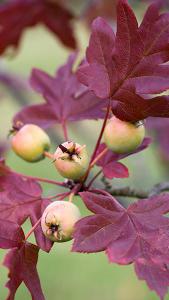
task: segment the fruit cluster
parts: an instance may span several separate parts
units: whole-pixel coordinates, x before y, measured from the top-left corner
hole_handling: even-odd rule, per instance
[[[60,175],[75,182],[81,182],[87,171],[89,166],[89,160],[86,145],[81,146],[80,144],[69,141],[64,142],[58,146],[54,154],[50,154],[49,151],[51,144],[50,139],[46,132],[38,126],[31,124],[27,124],[19,129],[13,130],[13,135],[11,140],[12,148],[16,154],[26,161],[31,162],[37,162],[41,160],[46,156],[52,158],[55,166]],[[42,215],[41,222],[42,231],[47,238],[54,242],[62,242],[69,241],[73,236],[73,231],[75,223],[80,219],[80,212],[77,206],[70,202],[66,201],[55,201],[46,208]],[[104,141],[108,148],[109,149],[116,153],[126,153],[134,151],[143,141],[145,133],[144,124],[134,124],[120,120],[115,117],[111,117],[108,121],[104,131]]]

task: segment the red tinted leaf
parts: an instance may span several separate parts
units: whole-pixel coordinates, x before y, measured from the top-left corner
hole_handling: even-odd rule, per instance
[[[104,176],[110,179],[115,178],[125,178],[129,177],[129,173],[127,167],[121,163],[117,162],[112,162],[108,164],[107,164],[103,169]]]
[[[169,263],[169,255],[168,251],[169,243],[168,235],[169,225],[169,219],[163,215],[169,211],[169,194],[164,194],[147,199],[138,201],[131,205],[127,208],[123,208],[112,196],[108,194],[104,195],[104,190],[102,194],[97,194],[90,192],[83,192],[80,194],[85,204],[90,211],[94,213],[94,216],[89,216],[82,219],[76,223],[74,238],[73,251],[91,253],[105,250],[110,262],[114,262],[120,264],[129,264],[135,261],[137,268],[141,261],[151,262],[152,266],[152,272],[148,268],[146,273],[143,269],[137,272],[139,277],[146,280],[149,286],[155,290],[162,298],[166,291],[167,285],[169,285],[168,278],[168,270],[164,270],[164,265]],[[159,270],[164,278],[164,284],[161,287],[161,280],[158,280],[159,276]],[[165,242],[165,249],[161,244]],[[150,276],[154,276],[154,279]]]
[[[169,98],[164,96],[147,99],[146,94],[158,94],[165,91],[169,88],[169,65],[161,65],[169,61],[168,46],[169,22],[169,14],[163,14],[159,16],[159,4],[150,6],[139,28],[133,12],[125,0],[120,0],[117,9],[117,30],[115,42],[114,41],[114,34],[109,25],[102,20],[96,20],[93,24],[91,37],[86,57],[88,62],[79,68],[78,75],[81,82],[87,86],[100,98],[112,98],[112,109],[114,114],[120,119],[134,122],[140,120],[144,119],[150,116],[155,117],[169,117]],[[99,56],[95,55],[99,50],[102,54],[102,61]],[[96,58],[91,61],[90,56]]]
[[[17,114],[14,119],[14,124],[18,121],[25,123],[33,123],[39,125],[43,127],[48,127],[55,123],[59,123],[63,124],[68,121],[77,121],[85,119],[94,119],[103,118],[105,114],[105,110],[104,109],[106,105],[103,101],[97,98],[94,94],[90,92],[85,88],[85,92],[81,85],[78,81],[76,76],[72,70],[76,57],[76,55],[71,55],[68,60],[66,64],[59,69],[54,77],[51,76],[42,71],[35,69],[32,74],[31,79],[31,83],[33,87],[38,93],[42,94],[47,103],[48,104],[43,104],[27,107]]]
[[[1,219],[5,220],[9,220],[16,223],[20,225],[24,223],[26,219],[30,218],[33,226],[41,216],[45,208],[50,202],[42,198],[42,190],[39,184],[34,180],[26,178],[16,174],[9,169],[6,168],[7,172],[3,171],[0,177],[0,209]],[[35,230],[35,235],[37,240],[38,246],[45,251],[49,251],[52,245],[50,241],[45,238],[39,225],[39,227]],[[4,170],[4,166],[3,163],[0,163],[0,170]]]
[[[41,217],[43,213],[43,212],[47,206],[51,203],[50,201],[45,199],[41,199],[41,203],[37,202],[31,209],[30,214],[30,218],[32,226],[34,226]],[[37,244],[42,250],[49,252],[53,244],[50,240],[46,238],[42,232],[41,225],[39,224],[34,231]]]
[[[5,249],[19,247],[22,242],[24,239],[24,234],[20,226],[8,220],[4,220],[0,219],[0,248]]]
[[[98,97],[105,98],[109,97],[112,91],[112,87],[115,80],[113,76],[116,72],[114,64],[112,60],[112,56],[114,48],[115,36],[109,25],[101,18],[99,16],[94,22],[92,28],[92,33],[89,45],[86,55],[87,56],[87,60],[91,67],[85,64],[80,68],[78,72],[78,76],[81,82],[89,87],[89,89],[95,92]],[[106,54],[111,51],[110,55]]]
[[[7,3],[1,4],[0,9],[0,24],[1,28],[0,37],[0,53],[2,54],[9,46],[18,47],[21,37],[23,32],[26,28],[34,26],[39,23],[43,23],[45,25],[67,46],[73,48],[76,46],[75,41],[70,23],[73,18],[72,14],[61,5],[60,4],[45,0],[24,0],[26,1],[18,0],[12,0]],[[25,12],[27,13],[25,17]]]
[[[108,150],[104,156],[99,160],[98,159],[97,165],[103,168],[103,172],[106,177],[111,179],[111,178],[115,177],[120,178],[128,177],[128,172],[127,168],[123,165],[116,162],[118,161],[125,158],[129,156],[140,152],[146,149],[150,145],[151,141],[151,139],[147,137],[147,138],[144,139],[142,143],[134,152],[126,154],[120,154],[114,153],[110,150]],[[97,155],[103,151],[106,147],[105,144],[101,144],[98,150]],[[114,174],[113,176],[113,172],[115,172]]]
[[[10,172],[9,166],[8,168],[5,164],[5,159],[1,158],[0,159],[0,176],[3,175],[4,175]]]
[[[12,249],[6,256],[4,262],[4,266],[6,266],[9,270],[9,280],[6,286],[9,290],[9,294],[7,300],[11,300],[15,298],[15,295],[18,288],[23,281],[24,283],[30,292],[32,299],[37,300],[45,300],[41,287],[36,267],[37,264],[39,248],[36,246],[29,243],[25,243],[20,249]]]
[[[155,265],[150,261],[148,261],[141,259],[135,263],[135,270],[137,275],[140,280],[145,280],[150,289],[153,290],[159,295],[160,299],[162,299],[163,300],[165,296],[168,291],[169,281],[169,271],[166,265]]]

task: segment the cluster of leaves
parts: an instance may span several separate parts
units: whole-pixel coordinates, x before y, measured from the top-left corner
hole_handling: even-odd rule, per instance
[[[3,249],[11,249],[5,259],[4,264],[9,270],[9,280],[7,284],[9,291],[8,299],[14,299],[16,291],[23,281],[30,291],[33,299],[44,299],[44,297],[40,285],[36,266],[38,257],[39,247],[45,251],[49,251],[52,246],[52,243],[44,237],[39,227],[35,231],[37,246],[31,244],[25,241],[25,237],[21,226],[29,217],[33,226],[40,217],[43,211],[50,202],[49,200],[42,198],[42,190],[39,184],[35,180],[27,178],[21,175],[18,175],[7,167],[1,158],[0,165],[0,210],[1,214],[0,227],[0,247]]]
[[[44,97],[46,103],[24,107],[14,118],[14,127],[20,122],[25,123],[33,123],[46,128],[58,122],[63,126],[65,137],[67,136],[66,128],[67,122],[104,118],[102,133],[109,114],[109,104],[113,113],[121,119],[133,122],[150,117],[169,117],[169,98],[158,94],[169,89],[169,68],[166,64],[169,60],[168,42],[169,30],[169,13],[159,15],[159,4],[154,4],[150,6],[140,26],[139,27],[134,14],[125,0],[119,0],[117,14],[117,31],[116,36],[110,26],[101,17],[95,20],[92,27],[92,32],[86,57],[77,72],[73,72],[73,65],[76,59],[76,54],[71,55],[66,64],[59,69],[55,75],[51,76],[40,70],[33,70],[30,81],[33,88]],[[105,251],[110,262],[124,265],[134,263],[137,276],[145,280],[150,288],[154,290],[163,300],[169,285],[169,271],[167,266],[169,262],[169,220],[166,215],[169,211],[169,194],[165,193],[138,201],[126,208],[104,190],[94,190],[91,183],[68,183],[52,181],[47,178],[42,181],[65,187],[67,191],[57,196],[62,199],[73,192],[79,195],[92,215],[82,218],[76,225],[72,251],[87,253]],[[43,212],[51,200],[43,197],[43,192],[39,183],[42,179],[30,177],[17,173],[6,166],[4,160],[0,159],[0,247],[4,249],[10,249],[4,261],[4,265],[9,269],[9,280],[7,284],[9,291],[8,299],[14,299],[17,288],[23,281],[29,290],[33,299],[38,300],[44,299],[36,267],[39,249],[48,252],[52,249],[52,243],[43,235],[39,222]],[[43,22],[58,35],[65,44],[71,47],[75,46],[69,27],[70,14],[57,3],[43,0],[29,1],[14,0],[0,8],[0,24],[2,23],[1,53],[10,45],[17,46],[23,29],[28,26],[32,26],[39,22]],[[104,176],[110,179],[128,177],[129,173],[127,167],[119,161],[127,156],[142,151],[150,145],[150,139],[146,138],[143,143],[135,152],[124,155],[118,155],[108,150],[103,157],[97,160],[97,165]],[[17,20],[23,10],[29,11],[26,18],[22,16],[14,36],[6,33],[7,28],[4,24],[9,16],[15,16]],[[29,218],[36,238],[36,245],[28,243],[21,226]],[[91,162],[104,151],[106,146],[102,144],[100,134]],[[65,41],[64,32],[69,33]],[[58,24],[59,12],[61,17]],[[13,25],[14,18],[10,20]]]
[[[136,18],[131,9],[124,1],[120,1],[118,6],[117,25],[117,33],[115,35],[111,27],[100,17],[95,20],[92,27],[92,32],[88,49],[87,48],[86,62],[79,68],[78,75],[80,81],[87,86],[99,97],[103,99],[111,98],[112,102],[112,111],[120,119],[132,122],[144,119],[150,116],[155,117],[169,117],[169,100],[168,96],[153,96],[169,89],[169,66],[163,64],[169,61],[168,51],[169,17],[167,13],[159,16],[159,7],[155,4],[150,6],[139,28]]]

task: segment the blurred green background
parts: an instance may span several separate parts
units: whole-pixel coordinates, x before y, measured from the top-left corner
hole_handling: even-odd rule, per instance
[[[83,300],[89,299],[90,300],[154,300],[159,298],[154,293],[149,291],[145,283],[137,280],[132,266],[119,266],[109,264],[107,259],[104,253],[96,254],[78,254],[70,252],[71,246],[71,242],[63,244],[56,244],[53,248],[50,254],[40,252],[38,267],[39,272],[43,289],[47,300],[54,300],[58,299],[67,300],[72,300],[76,299]],[[39,26],[34,29],[25,32],[19,50],[13,58],[7,57],[3,59],[2,64],[5,69],[16,73],[24,78],[29,76],[33,67],[40,68],[53,74],[58,66],[65,62],[69,53],[45,28]],[[125,160],[126,164],[129,168],[131,177],[125,180],[115,180],[111,183],[114,187],[129,185],[145,190],[150,188],[154,184],[167,179],[168,177],[167,171],[160,161],[155,147],[153,144],[149,149],[135,156]],[[33,175],[55,179],[60,179],[53,166],[48,160],[35,164],[24,163],[10,151],[7,155],[7,164],[19,172],[23,172],[24,174]],[[70,137],[80,143],[88,145],[89,151],[92,151],[101,124],[101,122],[88,122],[75,123],[70,125],[69,130]],[[11,120],[15,112],[19,111],[19,105],[12,95],[7,89],[2,88],[3,96],[0,103],[0,140],[6,139],[7,134],[11,126]],[[7,270],[1,265],[0,278],[0,299],[3,300],[6,298],[8,291],[4,286],[7,279]],[[82,51],[87,44],[88,38],[88,34],[82,25],[77,24],[76,29],[76,33],[80,41]],[[31,298],[26,288],[22,285],[18,290],[15,300],[29,300]],[[53,150],[63,139],[59,126],[53,129],[56,131],[58,137],[54,139]],[[44,195],[51,195],[57,191],[52,186],[44,185]],[[33,93],[28,95],[33,103],[40,101],[40,97]],[[80,200],[76,198],[76,202],[81,208],[83,216],[87,213],[83,205]],[[2,262],[5,251],[0,250],[0,260]],[[24,227],[26,232],[29,230],[30,225],[28,222]],[[58,188],[58,193],[62,190]],[[168,295],[165,299],[169,299]]]

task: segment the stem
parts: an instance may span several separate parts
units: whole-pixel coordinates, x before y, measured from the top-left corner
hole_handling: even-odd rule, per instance
[[[103,124],[101,130],[101,131],[98,138],[95,148],[90,161],[89,166],[87,170],[85,175],[82,177],[81,182],[84,183],[88,177],[88,176],[90,172],[90,170],[93,166],[92,163],[95,158],[97,152],[100,145],[101,141],[104,131],[107,121],[107,118],[108,120],[111,104],[111,99],[109,99],[109,103],[108,104],[106,113]],[[91,166],[92,164],[92,167]]]
[[[64,193],[58,194],[57,199],[58,200],[62,200],[69,196],[71,192],[66,192],[68,193]]]
[[[69,196],[69,200],[67,201],[72,202],[73,202],[73,198],[75,194],[74,193],[73,191]]]
[[[27,234],[25,237],[25,242],[27,240],[34,231],[38,226],[40,224],[41,220],[41,218],[40,218],[31,229]]]
[[[16,172],[13,171],[13,173],[19,176],[23,176],[21,177],[26,178],[34,180],[41,182],[43,182],[56,185],[61,186],[66,188],[67,187],[66,183],[62,182],[57,182],[59,181],[44,178],[29,176],[30,175],[26,175]]]
[[[63,122],[62,125],[64,136],[64,138],[67,142],[69,140],[68,136],[67,125],[66,127],[66,122]]]
[[[100,152],[98,156],[94,159],[90,165],[90,169],[93,168],[93,167],[97,162],[99,160],[103,157],[101,156],[104,156],[108,150],[108,148],[106,148],[101,152]]]
[[[49,158],[53,160],[55,159],[54,155],[49,152],[45,151],[44,154],[47,158]]]
[[[88,185],[87,188],[88,190],[92,185],[93,183],[102,172],[102,170],[100,170],[91,180]]]
[[[108,150],[108,148],[105,148],[95,159],[91,162],[86,172],[86,173],[82,179],[82,182],[85,182],[88,177],[89,174],[91,169],[93,168],[96,163],[101,157],[105,155]]]
[[[103,124],[101,130],[100,134],[97,141],[94,151],[92,155],[90,163],[92,162],[96,155],[98,149],[100,145],[101,141],[104,131],[107,121],[107,118],[108,120],[111,104],[111,99],[109,99],[109,103],[108,104],[106,113]]]

